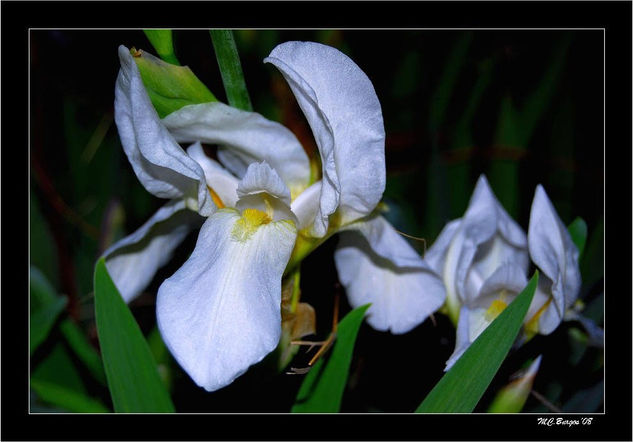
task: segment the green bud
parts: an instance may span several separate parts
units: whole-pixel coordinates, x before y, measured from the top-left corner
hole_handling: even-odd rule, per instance
[[[538,356],[530,365],[527,370],[522,372],[511,382],[499,391],[488,409],[488,413],[519,413],[522,409],[532,389],[533,383],[541,362],[541,356]]]
[[[153,105],[161,118],[187,105],[218,101],[209,90],[195,75],[188,67],[170,64],[146,52],[132,48],[131,52],[138,67],[144,84]]]
[[[175,55],[173,46],[172,35],[172,31],[168,29],[154,29],[150,30],[143,30],[146,36],[156,51],[160,58],[169,63],[176,65],[180,65],[180,63]]]

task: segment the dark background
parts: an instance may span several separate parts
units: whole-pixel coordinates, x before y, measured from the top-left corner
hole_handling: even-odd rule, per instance
[[[631,2],[370,2],[358,13],[358,3],[337,3],[336,9],[316,2],[3,2],[3,355],[19,363],[3,363],[3,439],[457,439],[465,440],[630,440],[630,163]],[[108,203],[113,195],[125,208],[124,232],[135,230],[159,203],[146,195],[135,179],[117,141],[116,131],[104,115],[111,114],[114,81],[118,67],[116,48],[120,44],[149,48],[141,31],[39,31],[39,38],[28,27],[513,27],[606,28],[606,33],[576,31],[567,52],[564,72],[573,72],[574,152],[583,152],[597,139],[599,145],[590,160],[572,159],[584,164],[582,175],[608,192],[605,194],[610,230],[604,251],[610,277],[605,282],[611,293],[622,294],[605,299],[607,311],[617,330],[606,335],[612,350],[606,353],[606,415],[595,419],[591,428],[536,427],[536,416],[346,416],[222,415],[210,416],[29,416],[26,315],[15,315],[13,305],[23,306],[20,311],[28,312],[26,297],[10,297],[7,293],[25,291],[28,274],[24,262],[39,264],[61,292],[90,298],[92,266],[99,250],[99,234],[92,229],[92,238],[72,226],[56,198],[34,177],[38,149],[44,169],[68,207],[74,208],[87,195],[103,192],[87,216],[95,229],[101,226]],[[442,154],[450,143],[445,139],[437,142],[437,163],[428,163],[433,139],[427,116],[430,114],[428,101],[442,76],[449,53],[458,42],[457,31],[415,31],[428,39],[423,52],[420,39],[400,38],[397,46],[346,47],[343,48],[372,79],[383,107],[388,139],[387,158],[390,174],[386,197],[406,195],[400,199],[422,209],[413,227],[431,242],[446,219],[461,215],[457,204],[437,218],[427,202],[430,188],[428,171],[452,158]],[[352,370],[358,373],[361,360],[370,358],[372,378],[381,382],[361,383],[345,392],[343,411],[365,410],[375,405],[382,410],[415,406],[439,377],[444,358],[452,351],[453,329],[441,315],[437,315],[437,328],[427,322],[402,338],[379,334],[363,326],[357,344]],[[538,83],[528,72],[542,72],[551,61],[554,41],[530,44],[536,34],[561,34],[549,31],[476,31],[468,49],[470,61],[463,63],[443,125],[454,125],[475,84],[474,66],[492,54],[504,53],[510,61],[495,61],[495,75],[477,109],[477,123],[470,126],[478,135],[469,163],[467,190],[449,193],[468,199],[478,173],[489,172],[491,141],[499,115],[499,88],[509,90],[515,99]],[[531,169],[521,173],[521,196],[515,217],[525,229],[535,182],[542,181],[564,222],[581,215],[589,223],[589,237],[600,224],[602,190],[590,191],[598,199],[586,198],[582,188],[593,188],[586,180],[573,178],[572,195],[563,197],[553,188],[558,184],[551,158],[531,155],[533,149],[551,149],[535,142],[543,126],[557,126],[549,118],[539,121],[520,170],[531,157]],[[207,410],[222,408],[222,401],[228,401],[227,408],[288,408],[299,381],[280,376],[264,385],[255,370],[230,387],[235,390],[217,393],[214,399],[192,387],[182,372],[174,399],[177,408]],[[534,389],[546,394],[548,384],[566,386],[549,398],[560,398],[561,406],[573,391],[582,392],[596,377],[586,382],[587,369],[571,370],[559,361],[571,354],[568,330],[560,329],[548,339],[546,344],[531,341],[539,350],[547,349]],[[94,189],[68,184],[72,180],[64,175],[71,166],[64,161],[75,137],[82,151],[103,118],[102,129],[107,128],[94,157],[108,151],[108,167],[92,168],[110,172],[94,178]],[[225,98],[206,31],[190,31],[197,41],[190,48],[180,44],[194,37],[176,35],[177,53],[220,99]],[[327,328],[332,305],[318,306],[314,300],[319,284],[331,293],[332,271],[331,252],[335,244],[327,244],[308,259],[324,265],[323,275],[312,276],[314,289],[304,284],[304,299],[313,302],[319,313],[320,332]],[[269,71],[260,61],[273,46],[261,48],[259,57],[253,57],[237,39],[250,93],[257,111],[278,119],[265,103],[273,101],[268,82],[257,92],[251,68]],[[421,80],[394,95],[381,89],[396,69],[406,45],[414,44],[414,52],[435,53],[407,63]],[[576,68],[584,67],[602,77],[602,43],[595,41],[606,35],[606,150],[602,150],[602,79],[569,66],[570,54],[575,51]],[[504,384],[510,373],[538,352],[528,344],[505,363],[494,382]],[[153,325],[152,295],[146,297],[148,304],[131,306],[145,332]],[[32,247],[37,231],[45,230],[53,247],[37,258]],[[596,300],[602,289],[602,275],[583,288],[583,296]],[[78,321],[89,335],[95,336],[89,303],[82,309],[88,314]],[[533,60],[506,51],[506,44],[518,45],[523,34],[523,49],[533,54]],[[393,185],[408,168],[420,187],[405,182],[405,192]],[[64,105],[51,99],[66,95],[77,108],[64,117],[59,114]],[[62,129],[54,124],[70,120],[75,126],[73,136],[62,135]],[[109,401],[107,391],[92,386],[90,390],[104,401]],[[400,144],[395,132],[419,133]],[[19,187],[20,176],[26,168],[30,185]],[[545,412],[532,397],[525,408]],[[405,218],[391,221],[410,234]],[[547,170],[554,171],[547,181],[535,177]],[[166,277],[180,265],[174,262],[163,272]],[[586,269],[599,269],[604,266],[583,264],[583,281]],[[500,65],[515,65],[514,76]],[[228,396],[249,397],[238,404]],[[83,248],[84,258],[69,258]],[[30,108],[27,107],[27,86],[30,86]],[[301,31],[309,40],[317,33]],[[570,91],[569,76],[562,86]],[[369,59],[360,58],[359,52],[369,53]],[[579,33],[588,46],[578,44]]]

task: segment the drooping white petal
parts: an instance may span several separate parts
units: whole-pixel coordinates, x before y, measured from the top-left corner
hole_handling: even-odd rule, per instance
[[[283,220],[292,220],[296,226],[297,220],[290,208],[290,191],[286,186],[277,173],[266,162],[260,163],[251,163],[248,168],[243,178],[238,184],[237,193],[239,198],[236,204],[236,209],[243,210],[249,208],[257,209],[265,213],[274,221]]]
[[[556,317],[562,320],[566,310],[576,301],[581,285],[581,278],[578,263],[578,251],[572,240],[570,235],[554,209],[542,186],[538,184],[531,209],[528,233],[528,242],[530,255],[534,263],[542,272],[541,278],[548,278],[551,283],[551,294],[553,301],[547,310],[556,309]],[[546,311],[547,317],[552,316],[554,312]]]
[[[264,61],[275,65],[285,77],[310,125],[322,158],[323,179],[318,213],[315,220],[313,235],[320,237],[326,234],[329,223],[328,217],[339,208],[343,224],[369,214],[379,202],[385,188],[384,129],[381,108],[372,83],[362,70],[348,57],[334,48],[316,43],[295,41],[278,45]]]
[[[288,221],[272,222],[257,226],[247,235],[235,235],[235,229],[240,229],[240,215],[235,209],[222,209],[208,218],[201,230],[194,252],[184,265],[160,286],[157,301],[157,316],[159,328],[166,345],[179,363],[197,384],[211,392],[227,385],[277,347],[281,333],[281,279],[296,239],[296,228]]]
[[[339,278],[346,290],[350,304],[355,308],[370,302],[367,321],[375,329],[383,331],[389,330],[395,334],[406,333],[418,325],[443,304],[445,297],[444,287],[441,280],[428,266],[417,253],[395,230],[383,217],[378,216],[368,221],[354,223],[345,231],[340,234],[340,241],[334,256]]]
[[[129,302],[141,293],[151,281],[157,270],[170,260],[174,250],[182,241],[191,229],[202,224],[203,218],[194,212],[186,209],[184,200],[173,200],[162,207],[142,226],[132,234],[122,239],[106,250],[103,254],[106,266],[111,277],[125,301]]]
[[[256,113],[243,111],[218,102],[186,106],[172,113],[163,119],[163,122],[179,142],[201,142],[219,145],[218,158],[228,169],[240,178],[245,174],[249,164],[264,161],[271,165],[291,188],[295,187],[300,190],[307,187],[310,175],[309,161],[306,153],[292,132],[280,124],[269,120]]]
[[[150,100],[133,57],[125,46],[120,46],[118,50],[121,66],[116,83],[115,92],[115,119],[124,150],[139,180],[150,193],[162,198],[187,198],[203,216],[208,216],[216,209],[207,190],[203,172],[200,166],[183,151],[162,123]]]
[[[225,206],[230,207],[234,207],[238,197],[237,193],[238,179],[217,162],[210,158],[205,154],[200,142],[196,142],[187,149],[187,152],[203,169],[208,186],[213,189],[222,201]]]

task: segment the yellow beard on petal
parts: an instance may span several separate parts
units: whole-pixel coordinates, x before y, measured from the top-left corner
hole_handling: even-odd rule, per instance
[[[234,240],[241,242],[247,241],[257,229],[259,226],[270,223],[272,219],[268,214],[260,210],[251,208],[248,208],[243,211],[241,216],[235,223],[231,235]]]
[[[485,313],[485,317],[487,321],[491,322],[508,306],[503,300],[495,299]]]

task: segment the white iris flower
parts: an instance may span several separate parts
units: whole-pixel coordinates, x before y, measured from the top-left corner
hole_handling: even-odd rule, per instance
[[[277,347],[281,333],[281,281],[290,259],[305,252],[306,244],[314,246],[337,231],[344,231],[335,258],[340,278],[346,288],[352,307],[372,302],[367,321],[377,329],[401,333],[412,329],[443,304],[445,295],[442,282],[403,238],[375,210],[385,188],[384,128],[380,105],[371,82],[355,63],[336,49],[312,42],[290,42],[278,45],[264,61],[275,65],[287,80],[312,129],[322,159],[322,179],[310,184],[310,162],[300,143],[288,129],[255,113],[242,111],[217,102],[186,106],[161,120],[155,112],[129,49],[120,46],[121,69],[116,85],[115,116],[123,147],[141,183],[155,196],[171,199],[144,226],[106,251],[106,265],[119,290],[128,302],[142,291],[190,230],[203,222],[194,251],[180,269],[160,286],[157,299],[157,322],[164,340],[174,357],[198,385],[211,392],[227,385]],[[218,144],[218,163],[205,155],[200,143]],[[178,143],[192,143],[185,153]]]
[[[455,350],[447,362],[445,370],[449,369],[481,333],[514,299],[526,287],[531,256],[534,263],[541,271],[538,288],[526,316],[524,331],[527,338],[537,333],[549,334],[560,324],[565,312],[576,300],[580,287],[580,277],[578,269],[578,253],[567,230],[558,217],[542,186],[538,185],[531,211],[529,233],[527,237],[522,229],[507,213],[495,197],[484,175],[479,178],[464,217],[448,223],[424,258],[436,272],[442,275],[446,289],[449,314],[457,323],[457,333]]]

